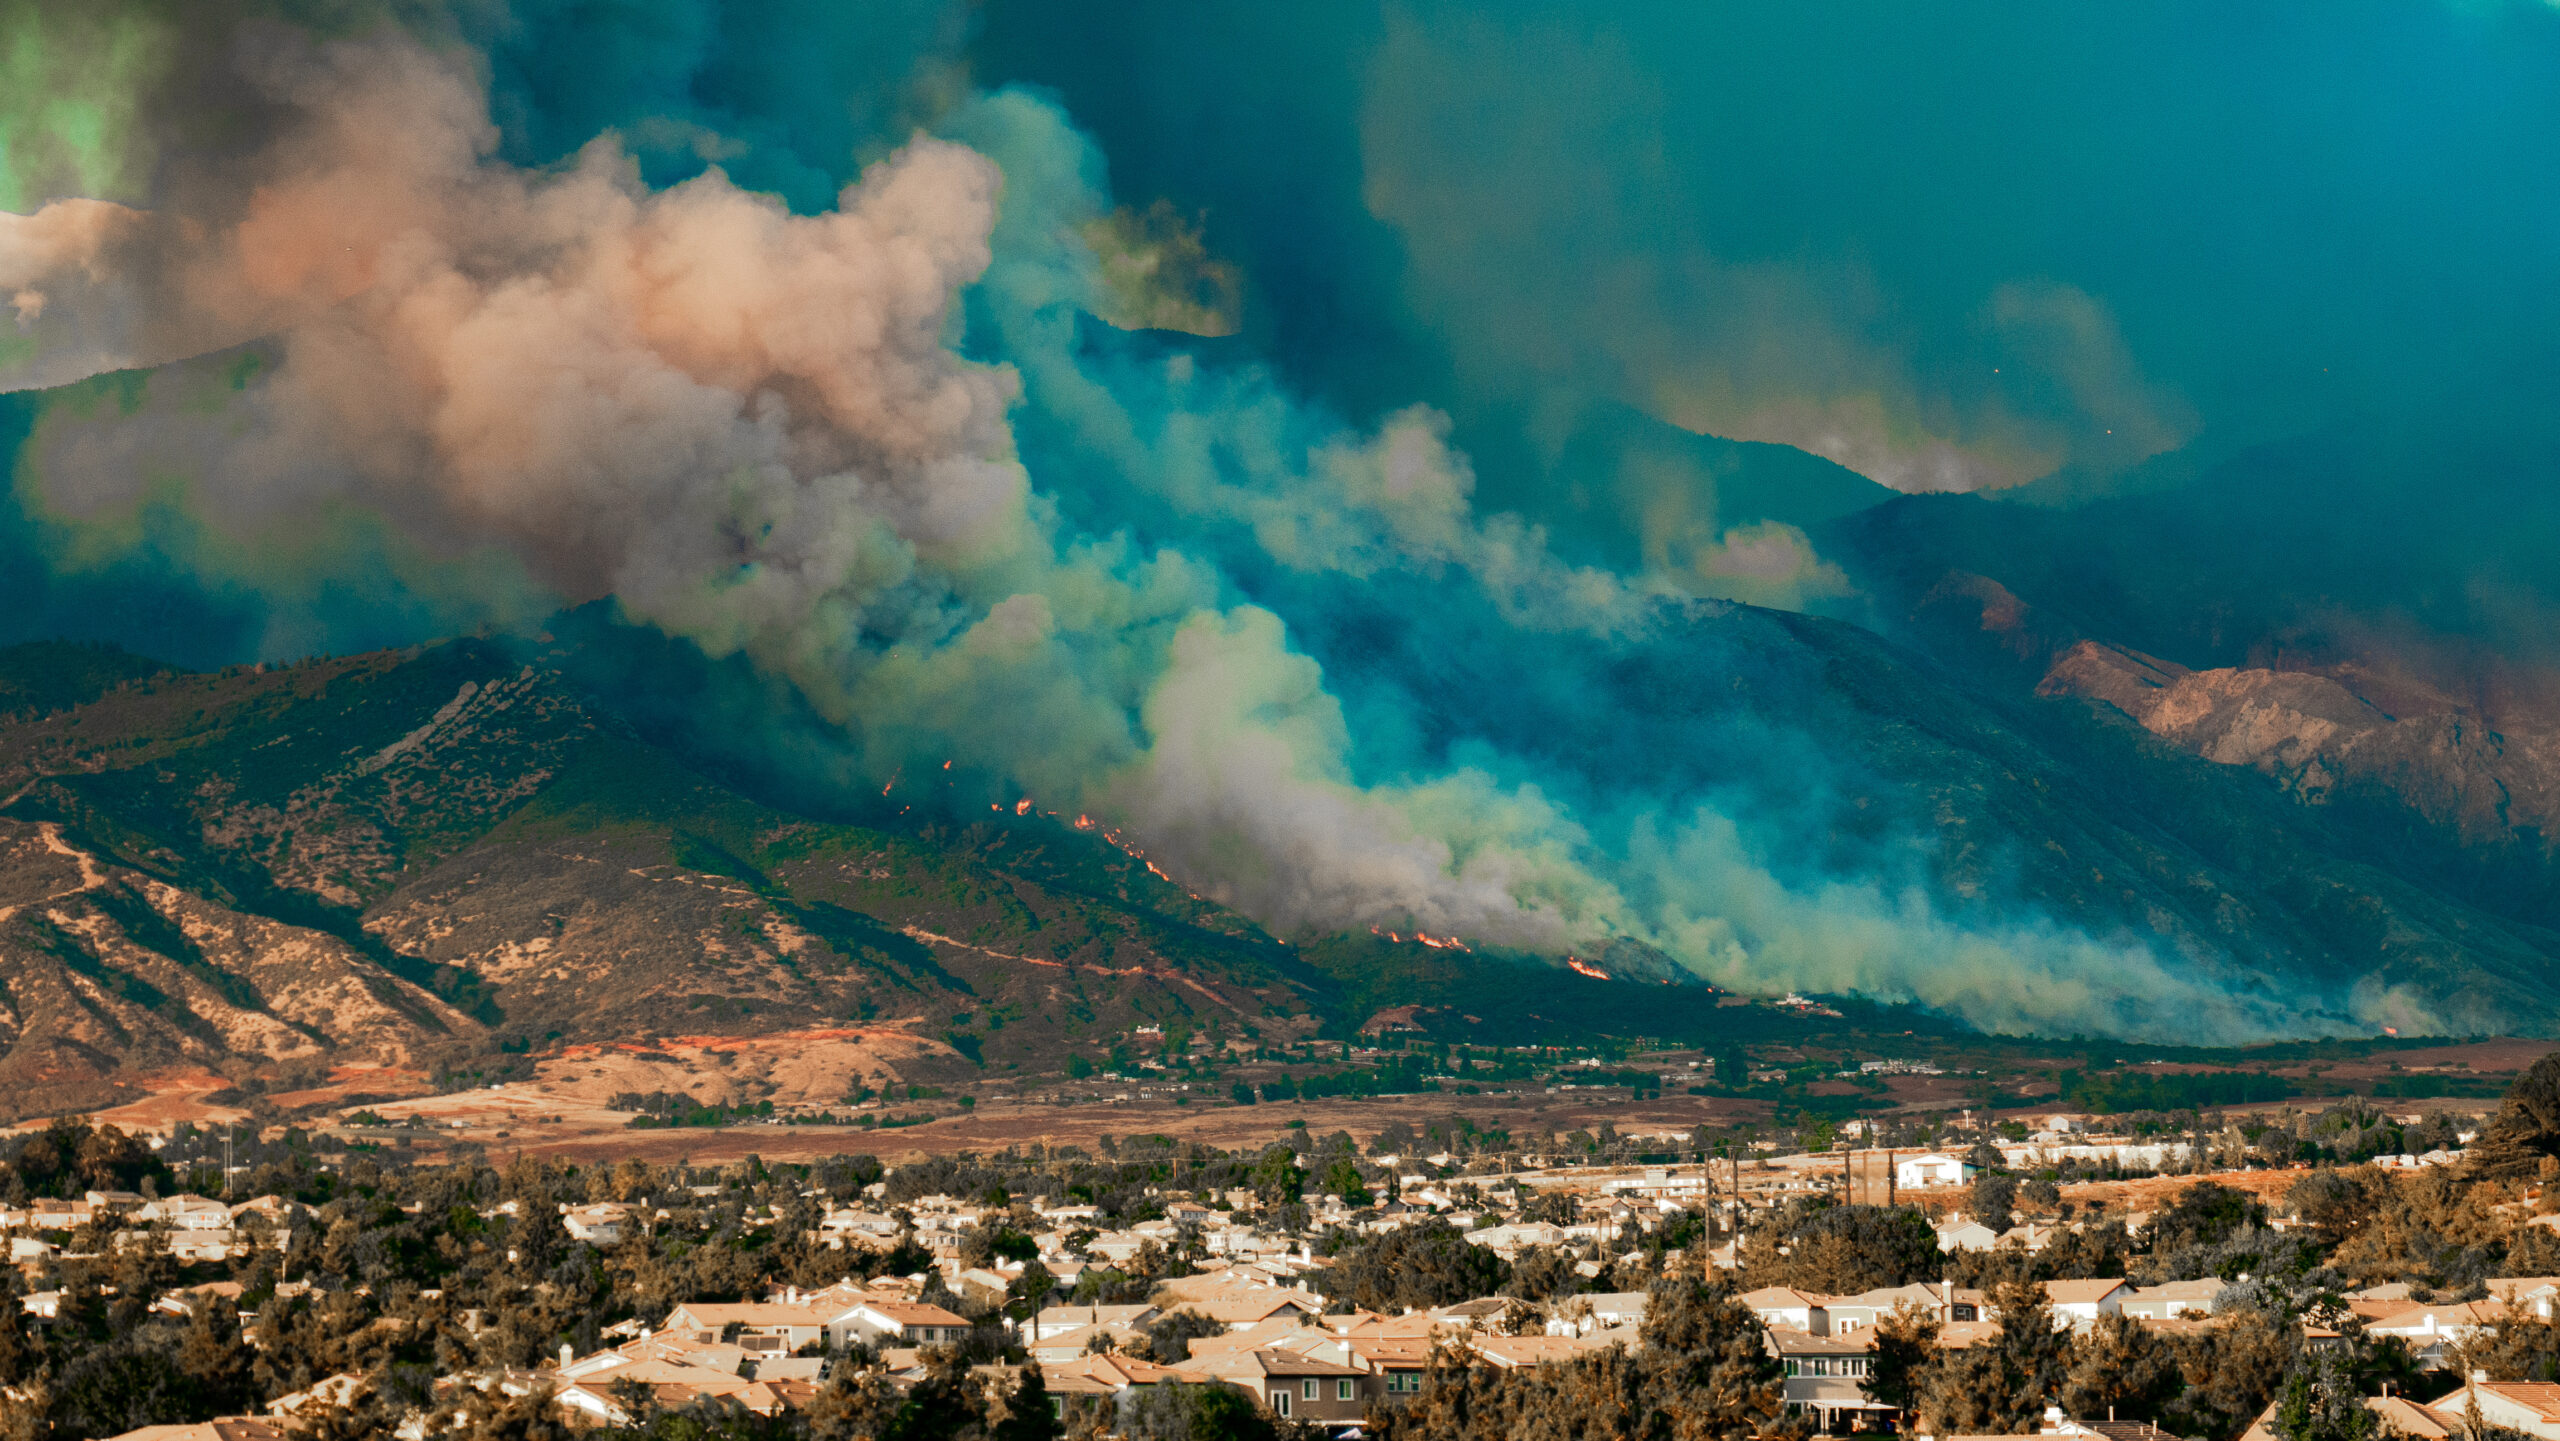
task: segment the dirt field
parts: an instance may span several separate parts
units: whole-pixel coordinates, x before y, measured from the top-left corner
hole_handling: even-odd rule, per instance
[[[130,1131],[165,1133],[182,1122],[203,1126],[228,1124],[248,1119],[249,1112],[231,1106],[211,1104],[202,1098],[232,1088],[232,1081],[209,1070],[163,1074],[140,1082],[149,1093],[145,1098],[96,1113],[93,1122]],[[41,1128],[46,1122],[33,1120],[22,1127]]]
[[[754,1037],[693,1037],[603,1046],[573,1046],[537,1060],[535,1085],[546,1092],[600,1106],[619,1093],[686,1093],[702,1104],[772,1102],[781,1109],[834,1107],[840,1103],[854,1080],[884,1085],[903,1079],[919,1057],[951,1055],[944,1042],[915,1033],[919,1020],[886,1025],[794,1031]]]

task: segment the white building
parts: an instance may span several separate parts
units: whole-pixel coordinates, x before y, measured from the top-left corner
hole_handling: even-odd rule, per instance
[[[1961,1158],[1939,1153],[1929,1153],[1896,1161],[1895,1180],[1897,1189],[1917,1189],[1965,1185],[1973,1179],[1976,1168]]]

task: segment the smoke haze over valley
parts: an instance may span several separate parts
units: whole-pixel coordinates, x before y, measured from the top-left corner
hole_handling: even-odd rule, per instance
[[[2560,1034],[2560,188],[2560,9],[2524,0],[2019,15],[1988,7],[1320,3],[1279,7],[723,0],[0,5],[0,445],[0,783],[0,964],[16,1080],[80,1095],[125,1063],[349,1053],[407,1065],[484,1040],[848,1024],[1011,1007],[1026,1056],[1167,1010],[1337,1026],[1474,987],[1483,1025],[1566,1025],[1525,998],[1597,973],[1571,1025],[1715,1029],[1720,994],[1854,997],[1909,1025],[2216,1045],[2314,1036]],[[954,1058],[939,1022],[894,1044]]]

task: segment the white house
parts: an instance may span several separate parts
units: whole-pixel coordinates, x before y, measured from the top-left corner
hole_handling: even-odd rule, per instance
[[[1090,1326],[1105,1325],[1144,1327],[1156,1320],[1160,1314],[1156,1307],[1143,1303],[1104,1305],[1062,1305],[1043,1308],[1035,1318],[1032,1339],[1041,1341]]]
[[[2092,1279],[2088,1280],[2053,1280],[2042,1283],[2057,1329],[2067,1325],[2076,1330],[2092,1326],[2100,1315],[2120,1313],[2124,1299],[2131,1294],[2132,1288],[2123,1281],[2115,1279]]]
[[[2173,1282],[2135,1288],[2120,1301],[2120,1309],[2125,1314],[2144,1319],[2171,1319],[2190,1314],[2212,1314],[2227,1283],[2216,1277],[2198,1280]]]
[[[2396,1335],[2404,1340],[2422,1368],[2433,1369],[2451,1364],[2453,1350],[2479,1330],[2508,1313],[2507,1303],[2500,1301],[2441,1304],[2421,1304],[2369,1323],[2367,1329],[2370,1336]]]
[[[191,1194],[180,1194],[147,1202],[136,1213],[137,1220],[147,1223],[159,1222],[175,1230],[228,1230],[232,1227],[231,1209],[222,1202]]]
[[[966,1319],[935,1305],[918,1302],[869,1301],[856,1305],[844,1319],[851,1333],[871,1345],[917,1346],[962,1341],[970,1325]]]
[[[1827,1335],[1829,1328],[1827,1308],[1830,1297],[1783,1287],[1768,1287],[1744,1293],[1739,1299],[1754,1312],[1764,1326],[1787,1327],[1815,1336]]]
[[[2474,1381],[2466,1389],[2432,1403],[2431,1409],[2454,1415],[2467,1415],[2475,1405],[2481,1420],[2488,1426],[2560,1441],[2560,1388],[2547,1383]]]
[[[562,1205],[562,1226],[573,1239],[597,1245],[616,1245],[623,1239],[629,1219],[629,1208],[618,1203],[604,1202],[574,1208]]]
[[[1897,1189],[1920,1189],[1966,1185],[1973,1177],[1977,1169],[1961,1158],[1939,1153],[1928,1153],[1896,1161],[1895,1182]]]
[[[1939,1248],[1942,1252],[1951,1252],[1958,1249],[1973,1251],[1989,1251],[1997,1245],[2000,1235],[1981,1222],[1965,1218],[1953,1217],[1936,1228]]]

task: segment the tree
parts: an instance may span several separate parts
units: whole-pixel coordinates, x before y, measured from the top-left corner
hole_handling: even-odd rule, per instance
[[[1519,1252],[1509,1279],[1501,1289],[1507,1294],[1530,1300],[1550,1300],[1580,1291],[1582,1278],[1571,1256],[1555,1247],[1533,1246]]]
[[[1922,1367],[1914,1388],[1922,1429],[1940,1434],[2018,1434],[2033,1430],[2046,1407],[2058,1401],[2068,1378],[2071,1342],[2068,1331],[2057,1331],[2040,1289],[2025,1284],[2004,1284],[1988,1298],[2000,1317],[1997,1337],[1973,1346],[1945,1352]]]
[[[1306,1176],[1297,1163],[1295,1152],[1288,1145],[1274,1144],[1265,1148],[1249,1173],[1249,1178],[1256,1190],[1258,1200],[1265,1206],[1295,1202],[1301,1196]]]
[[[2377,1168],[2366,1166],[2349,1169],[2321,1169],[2304,1174],[2286,1193],[2285,1203],[2317,1237],[2325,1250],[2340,1247],[2377,1214],[2392,1182]]]
[[[2129,1316],[2105,1314],[2072,1344],[2061,1401],[2068,1414],[2080,1417],[2106,1416],[2126,1420],[2154,1420],[2185,1385],[2170,1345]]]
[[[1974,1219],[1995,1232],[2008,1231],[2014,1220],[2013,1209],[2019,1185],[2014,1178],[1986,1170],[1976,1176],[1970,1188],[1967,1209]]]
[[[196,1388],[209,1415],[245,1411],[260,1399],[252,1374],[252,1357],[245,1344],[237,1314],[230,1300],[215,1297],[200,1298],[179,1341],[175,1359],[178,1367]]]
[[[1444,1220],[1435,1219],[1380,1233],[1338,1255],[1322,1282],[1326,1295],[1374,1310],[1391,1312],[1407,1308],[1430,1308],[1495,1293],[1508,1278],[1511,1268],[1489,1249],[1466,1241],[1457,1228]]]
[[[156,1424],[182,1424],[211,1417],[191,1380],[161,1348],[130,1338],[91,1348],[77,1357],[54,1379],[51,1412],[56,1434],[75,1436],[112,1436]]]
[[[1366,1186],[1356,1161],[1347,1154],[1335,1158],[1324,1168],[1319,1183],[1325,1193],[1339,1196],[1346,1205],[1356,1208],[1369,1205],[1373,1199]]]
[[[2212,1246],[2223,1242],[2243,1226],[2264,1227],[2267,1218],[2266,1207],[2248,1193],[2207,1181],[2184,1187],[2171,1205],[2154,1214],[2147,1230],[2154,1255],[2163,1255],[2192,1246]]]
[[[2471,1333],[2456,1350],[2457,1374],[2485,1373],[2491,1381],[2548,1381],[2560,1378],[2560,1325],[2533,1315],[2510,1310]]]
[[[1899,1308],[1877,1320],[1869,1375],[1861,1387],[1869,1398],[1907,1412],[1915,1408],[1924,1374],[1940,1353],[1937,1342],[1942,1327],[1929,1313]]]
[[[2367,1407],[2336,1351],[2303,1354],[2279,1391],[2271,1428],[2284,1441],[2373,1441],[2380,1429],[2377,1415]]]
[[[1779,1364],[1767,1351],[1757,1321],[1725,1284],[1694,1263],[1652,1284],[1638,1351],[1615,1346],[1562,1363],[1497,1372],[1454,1346],[1436,1353],[1421,1392],[1405,1405],[1372,1416],[1386,1441],[1566,1441],[1605,1436],[1637,1441],[1736,1441],[1768,1433],[1780,1416],[1783,1380]]]
[[[991,1441],[1057,1441],[1064,1431],[1050,1402],[1040,1364],[1035,1361],[1022,1366],[1011,1389],[1004,1398],[1004,1415],[990,1430]]]
[[[1635,1358],[1642,1399],[1651,1414],[1646,1432],[1682,1441],[1756,1436],[1773,1424],[1780,1412],[1783,1380],[1780,1364],[1766,1349],[1757,1319],[1722,1280],[1710,1277],[1701,1263],[1692,1263],[1650,1287],[1647,1310],[1639,1332],[1645,1347]]]
[[[1189,1341],[1227,1333],[1228,1328],[1222,1323],[1196,1312],[1178,1309],[1148,1325],[1145,1331],[1147,1356],[1157,1365],[1176,1366],[1189,1358]]]
[[[2560,1050],[2536,1060],[2510,1087],[2499,1110],[2466,1153],[2465,1172],[2486,1179],[2522,1179],[2537,1175],[2544,1157],[2560,1157]]]
[[[1165,1383],[1123,1391],[1119,1407],[1119,1430],[1124,1436],[1145,1441],[1276,1441],[1277,1429],[1255,1404],[1236,1389],[1220,1383],[1199,1384]]]
[[[2178,1355],[2185,1388],[2164,1410],[2164,1426],[2183,1435],[2236,1435],[2265,1409],[2291,1368],[2301,1343],[2300,1329],[2282,1317],[2258,1310],[2241,1310],[2224,1323],[2179,1340]]]
[[[1851,1294],[1939,1278],[1945,1263],[1934,1229],[1917,1208],[1798,1203],[1779,1209],[1751,1231],[1740,1250],[1741,1267],[1752,1288],[1777,1285],[1832,1294]]]

